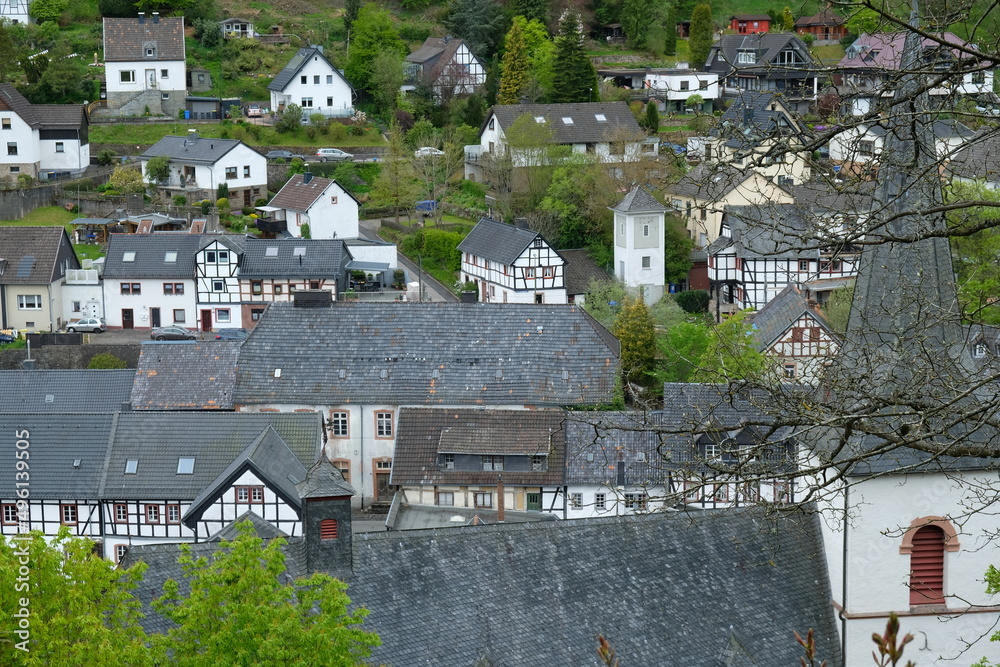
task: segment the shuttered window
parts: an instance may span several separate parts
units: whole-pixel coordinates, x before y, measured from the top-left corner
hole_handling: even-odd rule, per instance
[[[338,538],[338,522],[334,519],[325,519],[320,522],[320,536],[321,540],[330,540]]]
[[[944,570],[944,531],[937,526],[929,525],[921,528],[913,535],[910,565],[910,605],[944,604],[943,580]]]

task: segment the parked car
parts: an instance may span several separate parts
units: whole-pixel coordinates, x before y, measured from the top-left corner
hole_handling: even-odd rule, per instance
[[[246,114],[248,118],[258,118],[263,116],[263,113],[261,107],[257,105],[249,105],[247,108],[247,114]]]
[[[0,345],[12,343],[16,341],[18,338],[12,335],[0,332]]]
[[[242,328],[229,328],[225,329],[220,329],[216,331],[216,340],[237,340],[239,341],[247,339],[248,334],[247,330]]]
[[[353,160],[354,155],[335,148],[323,148],[318,149],[314,157],[322,162],[333,161],[335,162]]]
[[[305,156],[298,154],[294,154],[286,150],[273,150],[268,152],[267,152],[265,157],[269,160],[283,159],[291,161],[290,160],[297,158],[305,160]]]
[[[82,319],[73,320],[68,323],[66,328],[67,332],[72,333],[79,331],[90,331],[94,333],[101,333],[105,332],[107,328],[104,320],[100,318],[80,318]]]
[[[193,340],[197,337],[195,332],[180,326],[168,326],[164,327],[153,328],[150,335],[152,339],[160,341],[165,340]]]
[[[422,147],[417,149],[414,153],[415,158],[438,156],[442,156],[445,154],[442,150],[432,147]]]

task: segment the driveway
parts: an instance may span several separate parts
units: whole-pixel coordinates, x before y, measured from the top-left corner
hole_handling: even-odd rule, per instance
[[[152,340],[149,329],[120,330],[109,330],[102,334],[85,334],[84,341],[85,344],[136,344]],[[215,333],[206,334],[207,340],[214,340]]]

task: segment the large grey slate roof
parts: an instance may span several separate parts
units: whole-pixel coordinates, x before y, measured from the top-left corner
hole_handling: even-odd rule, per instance
[[[240,278],[335,278],[342,273],[346,264],[353,258],[342,239],[285,239],[271,240],[252,238],[247,238],[240,264]]]
[[[2,226],[0,230],[0,284],[9,285],[47,285],[62,277],[64,273],[60,264],[64,264],[65,268],[78,269],[80,265],[64,227]]]
[[[746,258],[792,259],[797,258],[818,258],[821,252],[815,241],[819,237],[815,227],[815,217],[807,206],[796,204],[771,204],[766,207],[750,206],[729,206],[725,207],[724,220],[729,224],[730,236],[719,236],[709,247],[709,255],[713,254],[730,245],[734,246],[737,257]]]
[[[0,413],[33,414],[64,414],[113,413],[129,402],[129,397],[136,371],[131,369],[113,370],[18,370],[0,371]]]
[[[670,194],[713,202],[717,202],[749,179],[754,177],[754,173],[726,164],[709,164],[703,162],[682,176],[679,181],[666,187],[665,191]]]
[[[477,224],[461,242],[458,246],[458,250],[505,265],[512,265],[517,258],[531,245],[535,238],[540,236],[538,232],[517,227],[509,224],[484,217]]]
[[[611,280],[609,273],[595,262],[587,249],[562,249],[557,252],[567,261],[564,269],[566,289],[569,295],[586,294],[592,280],[607,281]]]
[[[799,37],[788,33],[760,33],[751,35],[732,34],[723,36],[712,45],[708,61],[707,71],[728,75],[733,71],[764,75],[768,78],[810,78],[815,76],[819,64],[811,56],[808,49]],[[805,60],[805,65],[792,68],[775,64],[777,56],[787,48],[792,48]],[[742,50],[754,50],[758,52],[757,61],[751,64],[738,64],[738,53]]]
[[[790,283],[758,311],[751,314],[750,322],[757,350],[762,352],[767,349],[790,327],[803,315],[807,314],[815,320],[818,325],[825,329],[828,334],[832,334],[825,316],[819,308],[809,302],[794,283]]]
[[[154,21],[150,15],[143,20],[139,18],[103,18],[104,44],[104,60],[118,62],[141,61],[147,62],[185,61],[184,22],[183,17],[160,17]],[[155,45],[156,52],[154,57],[146,58],[143,46],[148,43]]]
[[[86,125],[87,118],[84,106],[79,104],[32,104],[12,85],[8,83],[0,83],[0,110],[8,109],[14,112],[33,129],[80,129]]]
[[[103,278],[163,278],[194,279],[196,268],[196,254],[202,239],[202,235],[194,234],[112,234],[108,243]],[[166,262],[167,252],[176,254],[176,261]],[[134,260],[129,262],[124,261],[125,253],[134,253]]]
[[[1000,135],[988,133],[974,141],[968,143],[952,157],[946,168],[952,175],[968,179],[981,179],[987,182],[995,182],[1000,181]]]
[[[552,130],[555,143],[562,144],[593,142],[605,142],[609,140],[609,136],[621,132],[623,128],[637,136],[641,135],[641,130],[627,104],[622,102],[601,103],[497,105],[491,108],[502,128],[507,129],[522,115],[527,114],[533,117],[546,117],[546,125]],[[598,114],[604,115],[605,121],[597,121]],[[563,118],[572,118],[572,124],[565,123]]]
[[[218,341],[214,340],[178,344],[146,342],[142,345],[137,369],[134,373],[135,380],[131,393],[131,405],[134,410],[230,410],[234,409],[233,394],[236,378],[236,370],[240,341]]]
[[[769,519],[759,510],[672,514],[353,534],[353,575],[348,593],[355,605],[371,610],[362,627],[378,634],[382,642],[369,659],[377,664],[469,667],[485,656],[496,666],[599,665],[596,636],[605,635],[625,665],[794,665],[802,653],[791,634],[814,630],[818,653],[837,665],[840,649],[817,515],[802,512]],[[149,568],[136,594],[145,603],[160,592],[166,578],[181,579],[177,545],[133,546],[127,560],[147,562]],[[284,548],[289,576],[304,571],[304,540],[293,537]],[[151,630],[162,631],[167,623],[151,611],[142,623]],[[194,556],[211,553],[216,545],[193,545]],[[734,635],[739,638],[743,654],[730,658]]]
[[[128,499],[195,499],[224,470],[270,427],[288,446],[304,466],[311,466],[320,456],[322,435],[321,415],[316,413],[142,412],[120,413],[109,451],[106,478],[102,486],[102,497]],[[192,457],[196,458],[193,474],[177,474],[178,457]],[[125,466],[128,459],[138,459],[137,474],[125,474]]]
[[[22,413],[18,414],[0,414],[0,430],[4,435],[0,440],[0,456],[7,464],[9,472],[0,476],[0,497],[6,502],[16,499],[15,474],[14,466],[17,438],[15,434],[24,430],[29,431],[30,479],[30,498],[35,499],[95,500],[98,496],[114,414],[38,414]],[[73,465],[76,460],[81,461],[78,468]]]
[[[235,148],[241,145],[248,147],[241,140],[212,138],[193,138],[169,135],[164,137],[147,149],[140,157],[144,159],[163,156],[182,162],[213,165]]]
[[[338,302],[327,308],[296,308],[292,302],[272,302],[241,349],[236,394],[239,404],[306,404],[335,405],[349,403],[412,405],[513,404],[568,405],[605,403],[611,399],[618,365],[618,341],[581,309],[572,305]],[[294,332],[295,344],[289,345],[289,332]]]
[[[611,210],[624,213],[661,212],[668,211],[667,207],[654,198],[643,186],[634,186]]]
[[[319,58],[326,62],[334,74],[338,76],[354,90],[351,84],[336,67],[331,64],[320,49],[316,48],[300,48],[285,67],[279,72],[268,86],[269,90],[280,92],[294,79],[309,60],[313,58]]]

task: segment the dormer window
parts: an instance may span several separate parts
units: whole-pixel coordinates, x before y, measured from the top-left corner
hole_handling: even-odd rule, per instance
[[[975,358],[982,358],[986,356],[987,352],[987,346],[983,343],[980,342],[975,344],[973,353]]]
[[[542,116],[535,116],[534,119],[536,123],[540,124],[544,124],[546,119]]]
[[[143,51],[145,58],[155,58],[157,53],[157,45],[155,41],[148,41],[143,43]]]
[[[756,61],[756,57],[754,52],[749,50],[738,51],[737,62],[739,64],[754,64]]]

